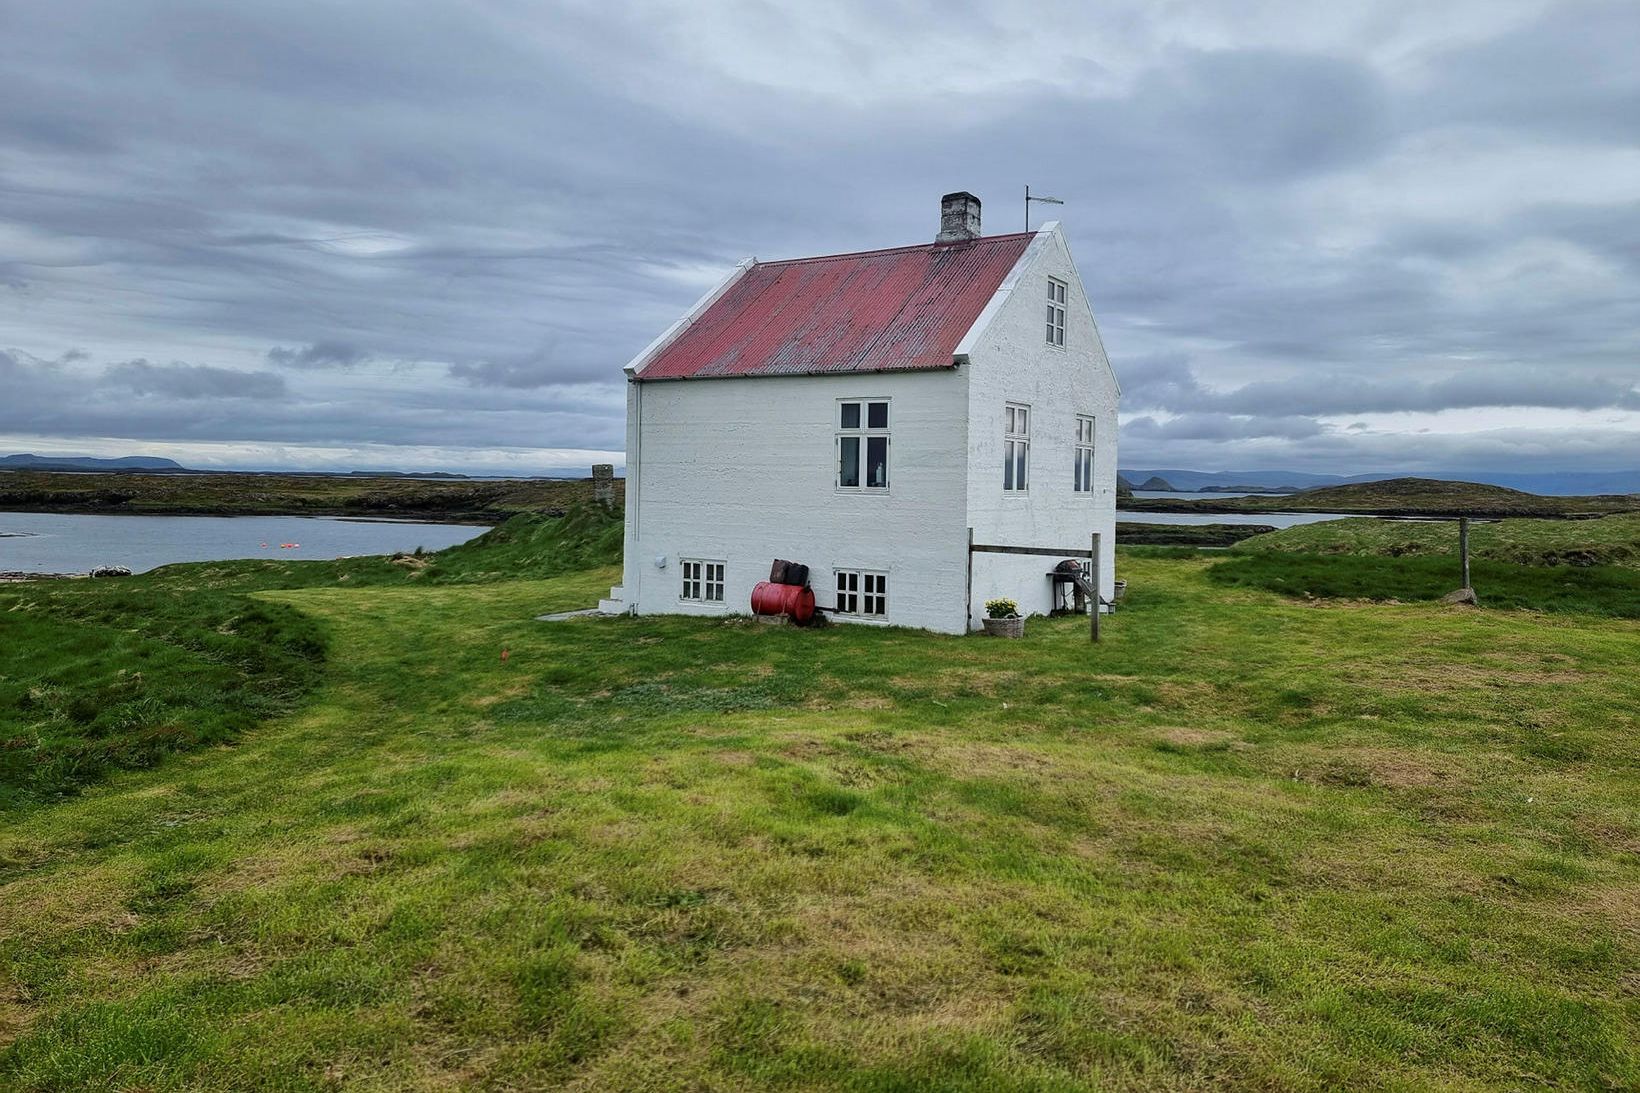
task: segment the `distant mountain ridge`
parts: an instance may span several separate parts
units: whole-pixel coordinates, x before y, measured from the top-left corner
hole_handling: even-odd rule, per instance
[[[178,471],[186,469],[173,460],[161,457],[135,456],[108,458],[77,456],[41,456],[29,453],[0,456],[0,469],[111,471],[124,470],[165,470]]]
[[[1152,477],[1162,478],[1180,492],[1198,492],[1209,489],[1309,489],[1326,486],[1385,481],[1408,476],[1404,474],[1380,473],[1348,476],[1274,470],[1248,471],[1202,471],[1174,468],[1122,468],[1119,474],[1130,482],[1140,482]],[[1422,472],[1417,477],[1430,480],[1468,482],[1505,487],[1543,495],[1574,495],[1623,494],[1640,492],[1640,468],[1630,471],[1515,473],[1509,472]]]
[[[481,479],[513,480],[534,479],[578,479],[587,476],[578,469],[564,469],[534,474],[521,472],[510,474],[470,474],[446,471],[354,470],[311,470],[203,469],[186,467],[168,458],[147,456],[104,458],[81,456],[41,456],[29,453],[0,456],[0,472],[19,471],[96,473],[133,473],[207,475],[244,475],[310,477],[400,478],[424,480],[454,479],[458,480]]]

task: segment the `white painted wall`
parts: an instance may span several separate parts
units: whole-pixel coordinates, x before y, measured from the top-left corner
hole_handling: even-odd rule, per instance
[[[1102,534],[1100,590],[1107,599],[1114,593],[1114,543],[1118,389],[1081,283],[1061,232],[1056,224],[1044,226],[1000,291],[1008,291],[987,324],[973,332],[968,342],[969,445],[968,518],[977,543],[1087,550],[1093,531]],[[1004,596],[1018,600],[1024,614],[1051,610],[1051,585],[1046,576],[1057,560],[1051,557],[975,554],[973,567],[972,622],[977,628],[986,599]],[[1003,490],[1004,414],[1007,402],[1026,404],[1032,409],[1029,487],[1023,494]],[[1074,492],[1075,418],[1090,413],[1096,420],[1093,494]],[[1068,283],[1065,347],[1049,346],[1044,336],[1049,276]]]
[[[623,600],[639,613],[727,614],[749,612],[751,591],[777,556],[808,564],[819,605],[834,604],[834,568],[874,569],[889,574],[888,623],[956,633],[964,632],[966,526],[964,450],[968,400],[963,369],[928,372],[662,381],[629,384],[627,532]],[[886,493],[840,490],[834,485],[837,399],[885,399],[891,403],[890,487]],[[680,602],[682,557],[727,561],[724,607]]]

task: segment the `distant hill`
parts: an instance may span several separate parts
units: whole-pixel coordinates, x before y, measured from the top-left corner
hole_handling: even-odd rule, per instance
[[[0,456],[0,469],[100,471],[141,470],[145,471],[166,470],[180,471],[185,469],[173,460],[161,457],[135,456],[104,458],[76,456],[40,456],[29,453]]]
[[[1138,490],[1160,492],[1177,492],[1174,486],[1161,477],[1153,475],[1137,487]]]
[[[1299,504],[1312,509],[1337,508],[1341,511],[1400,509],[1459,513],[1469,511],[1505,512],[1534,510],[1547,499],[1527,492],[1497,485],[1418,478],[1397,478],[1386,480],[1311,488],[1280,499],[1251,499],[1267,504],[1274,503],[1287,506]]]
[[[1164,478],[1181,492],[1195,492],[1217,487],[1226,491],[1274,491],[1287,487],[1305,489],[1323,486],[1382,481],[1408,477],[1404,472],[1343,475],[1277,470],[1204,471],[1174,468],[1122,468],[1120,473],[1134,483],[1153,476]],[[1415,476],[1427,480],[1466,482],[1507,487],[1547,495],[1594,495],[1640,493],[1640,468],[1626,471],[1534,472],[1526,473],[1478,471],[1424,471]]]
[[[1291,511],[1398,516],[1557,517],[1640,511],[1640,495],[1546,496],[1489,484],[1406,477],[1375,481],[1318,487],[1283,496],[1251,496],[1178,500],[1167,498],[1135,499],[1124,504],[1125,511],[1185,511],[1212,513],[1259,513]]]

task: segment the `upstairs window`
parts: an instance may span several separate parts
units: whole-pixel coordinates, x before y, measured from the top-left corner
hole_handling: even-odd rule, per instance
[[[1076,431],[1074,453],[1074,491],[1080,493],[1093,493],[1094,417],[1080,414],[1076,419]]]
[[[848,570],[837,570],[836,574],[837,582],[836,613],[863,618],[887,618],[887,574],[879,572]]]
[[[1048,282],[1048,296],[1046,316],[1046,342],[1050,345],[1062,347],[1065,343],[1065,326],[1067,287],[1065,282],[1049,277]]]
[[[837,459],[837,486],[842,489],[887,490],[889,483],[889,401],[847,400],[838,402]]]
[[[724,591],[726,562],[695,559],[682,559],[681,564],[683,583],[681,599],[688,602],[719,604],[724,603]]]
[[[1003,488],[1006,492],[1026,491],[1028,482],[1030,407],[1017,404],[1007,404],[1005,410],[1004,476]]]

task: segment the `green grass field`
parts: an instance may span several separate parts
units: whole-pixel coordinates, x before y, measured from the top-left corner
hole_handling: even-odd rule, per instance
[[[1470,526],[1471,557],[1528,566],[1571,566],[1614,565],[1640,569],[1640,513],[1610,515],[1594,520],[1507,519]],[[1238,550],[1244,553],[1279,551],[1326,555],[1373,555],[1393,557],[1455,557],[1459,549],[1456,521],[1400,521],[1363,518],[1331,521],[1293,527],[1246,541]]]
[[[1078,619],[1032,619],[1023,642],[846,626],[807,632],[727,619],[534,621],[538,613],[587,605],[619,576],[609,564],[580,570],[601,530],[593,517],[572,537],[538,525],[436,562],[176,567],[109,592],[87,583],[0,593],[0,673],[9,685],[54,668],[37,648],[50,625],[90,663],[109,621],[81,597],[147,596],[152,604],[246,602],[322,637],[323,672],[284,713],[146,768],[114,774],[67,799],[14,804],[0,827],[0,1087],[23,1089],[1203,1090],[1634,1089],[1640,1078],[1640,623],[1588,615],[1296,599],[1209,578],[1225,557],[1145,549],[1118,554],[1129,598],[1092,648]],[[484,551],[510,551],[540,579],[511,579]],[[99,672],[135,654],[111,643]]]

